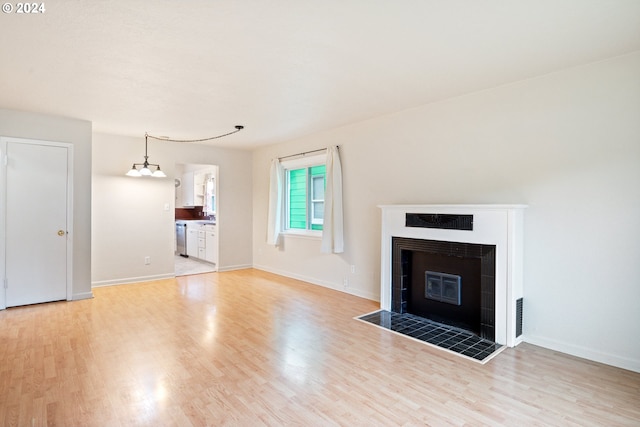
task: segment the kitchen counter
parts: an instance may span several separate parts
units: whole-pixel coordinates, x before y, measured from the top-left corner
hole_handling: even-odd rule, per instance
[[[176,224],[188,224],[207,225],[216,225],[216,221],[214,220],[175,220]]]

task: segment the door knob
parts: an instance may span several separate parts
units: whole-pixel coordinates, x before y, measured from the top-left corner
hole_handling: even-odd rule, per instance
[[[64,236],[66,234],[64,230],[60,230],[56,233],[60,236]]]

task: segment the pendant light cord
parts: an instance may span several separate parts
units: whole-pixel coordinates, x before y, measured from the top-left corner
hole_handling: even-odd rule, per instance
[[[245,127],[241,125],[236,125],[235,128],[237,130],[224,134],[207,138],[187,140],[188,139],[174,139],[166,137],[161,137],[150,135],[147,133],[145,133],[145,137],[163,141],[176,142],[191,143],[202,142],[216,139],[231,135],[241,131]]]

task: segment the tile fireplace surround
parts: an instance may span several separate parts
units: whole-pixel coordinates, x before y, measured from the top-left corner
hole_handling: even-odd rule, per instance
[[[522,336],[516,336],[517,312],[516,308],[517,302],[523,295],[523,215],[526,205],[381,205],[382,214],[381,271],[381,309],[392,311],[392,237],[487,245],[495,245],[495,343],[512,347],[522,342]],[[407,226],[407,214],[422,214],[472,216],[472,229],[450,229]]]

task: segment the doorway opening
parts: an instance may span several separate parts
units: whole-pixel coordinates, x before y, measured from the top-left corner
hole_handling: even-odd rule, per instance
[[[176,237],[174,246],[175,256],[175,276],[217,271],[219,260],[219,245],[218,241],[219,223],[219,191],[219,179],[218,166],[209,164],[198,164],[176,163],[175,168],[175,213]]]

